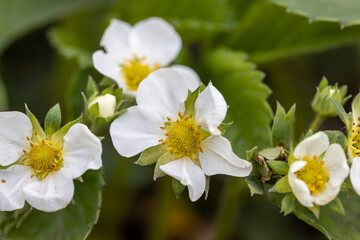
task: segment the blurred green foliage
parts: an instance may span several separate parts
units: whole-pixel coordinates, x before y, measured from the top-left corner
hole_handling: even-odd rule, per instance
[[[176,62],[190,66],[198,72],[204,82],[211,81],[222,93],[230,106],[227,119],[235,123],[225,131],[237,154],[244,157],[246,151],[256,144],[261,148],[272,147],[270,127],[272,119],[271,105],[275,110],[277,99],[287,110],[296,102],[296,120],[294,134],[296,140],[307,130],[313,117],[310,102],[323,75],[327,76],[330,83],[348,84],[349,94],[356,95],[359,89],[360,27],[354,26],[341,29],[338,23],[320,22],[309,23],[308,19],[288,13],[284,9],[264,0],[200,0],[196,1],[142,0],[123,1],[109,0],[28,0],[2,0],[0,4],[0,27],[2,31],[0,38],[0,75],[8,91],[0,84],[0,110],[23,110],[24,102],[28,104],[38,118],[42,119],[50,107],[59,102],[65,111],[64,118],[68,121],[77,118],[83,110],[83,101],[80,93],[85,91],[89,74],[98,81],[103,77],[92,68],[91,53],[100,48],[99,41],[111,18],[118,18],[132,24],[152,16],[163,17],[175,27],[183,39],[183,49]],[[284,239],[290,236],[294,239],[325,239],[322,235],[291,215],[281,216],[277,207],[271,204],[262,196],[251,197],[243,179],[226,178],[237,188],[230,187],[221,176],[214,177],[211,183],[208,200],[191,203],[184,192],[177,201],[168,177],[152,181],[153,167],[140,167],[133,164],[136,159],[122,159],[115,151],[106,131],[99,133],[105,136],[103,160],[106,185],[103,189],[103,201],[99,221],[88,239],[195,239],[204,238],[260,240],[265,239]],[[86,223],[80,223],[68,217],[67,212],[74,208],[71,204],[67,209],[55,214],[59,215],[58,222],[48,222],[46,216],[37,217],[37,211],[27,219],[22,227],[25,234],[50,237],[52,230],[64,229],[62,238],[81,238],[86,235],[97,216],[96,210]],[[341,236],[351,239],[353,232],[344,230],[349,221],[343,222],[338,230],[329,222],[309,218],[305,220],[336,240]],[[342,129],[340,120],[330,119],[323,124],[323,129]],[[32,221],[41,221],[48,223],[47,231],[29,227]],[[81,224],[82,234],[67,232],[66,227],[73,224]],[[74,200],[89,207],[96,208],[96,201]],[[358,201],[344,202],[345,211],[355,206]],[[76,185],[76,196],[82,193],[81,182]],[[337,220],[343,218],[331,212],[330,216]],[[322,227],[330,226],[335,232],[329,232]],[[224,206],[227,200],[231,200],[232,205]],[[95,186],[101,182],[93,179]]]

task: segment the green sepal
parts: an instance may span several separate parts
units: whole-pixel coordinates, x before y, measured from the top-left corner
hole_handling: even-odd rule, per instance
[[[82,114],[81,116],[77,118],[78,119],[72,121],[68,123],[59,130],[53,134],[52,134],[51,138],[54,144],[54,145],[58,146],[62,146],[63,140],[63,138],[67,133],[72,126],[78,123],[82,123],[83,119],[83,118]]]
[[[251,150],[246,151],[247,160],[252,162],[251,160],[254,158],[257,152],[258,148],[258,146],[253,147]]]
[[[294,157],[293,153],[292,152],[288,158],[288,166],[291,166],[292,163],[298,160]]]
[[[294,194],[292,193],[287,193],[283,199],[282,198],[281,205],[281,209],[285,216],[291,213],[295,210],[297,202],[297,200]]]
[[[264,189],[262,183],[257,179],[252,176],[250,176],[246,178],[245,181],[250,190],[251,197],[252,196],[255,194],[263,195],[264,193]]]
[[[295,103],[288,112],[287,114],[284,109],[279,102],[277,104],[277,108],[276,113],[274,119],[272,130],[272,139],[273,145],[274,147],[279,146],[284,146],[284,148],[289,148],[292,140],[292,136],[294,123],[294,118],[296,106]]]
[[[32,138],[31,136],[32,140],[35,136],[35,132],[36,133],[43,139],[47,138],[46,137],[46,135],[44,131],[40,125],[38,120],[37,119],[32,113],[29,109],[27,105],[28,104],[25,104],[26,114],[29,118],[33,127]]]
[[[210,189],[210,176],[206,176],[205,191],[205,200],[207,200],[209,191]]]
[[[303,140],[313,135],[313,131],[310,129],[305,135],[303,139]]]
[[[269,176],[269,172],[270,170],[267,164],[266,163],[266,162],[261,163],[263,164],[256,163],[254,164],[257,164],[258,168],[257,166],[257,170],[260,175],[260,176],[265,178]],[[256,169],[256,167],[253,168]]]
[[[320,207],[317,205],[312,206],[314,207],[308,207],[308,208],[314,215],[317,219],[319,219],[320,213]]]
[[[334,99],[330,97],[329,99],[332,104],[333,105],[336,112],[339,117],[344,123],[348,131],[351,129],[351,122],[352,124],[351,118],[345,111],[343,107],[339,102]]]
[[[357,122],[359,117],[360,117],[360,93],[353,99],[352,106],[352,112],[353,122]]]
[[[139,158],[135,163],[136,164],[143,166],[150,165],[158,161],[161,157],[161,156],[165,154],[166,153],[161,150],[164,148],[163,144],[158,144],[158,145],[150,147],[143,151]]]
[[[187,186],[182,185],[181,182],[174,178],[172,178],[172,186],[175,194],[177,198],[178,198],[185,188]]]
[[[347,148],[347,138],[344,133],[343,133],[340,131],[324,131],[324,132],[329,138],[330,144],[336,143],[340,144],[343,148],[345,151]]]
[[[115,96],[117,104],[116,109],[116,110],[120,107],[123,97],[123,91],[120,87],[119,89],[117,89],[113,91],[113,95]]]
[[[98,95],[99,91],[98,87],[96,83],[92,77],[90,76],[89,76],[87,84],[87,90],[86,88],[87,98],[89,99],[93,97],[94,96]]]
[[[342,191],[346,192],[348,197],[351,197],[357,195],[357,194],[351,185],[345,182],[341,185],[341,191]]]
[[[87,114],[90,119],[95,119],[100,115],[99,112],[99,105],[97,101],[95,104],[91,105],[90,109],[89,107],[87,113]]]
[[[61,122],[61,113],[60,106],[61,105],[57,104],[51,108],[46,115],[45,120],[44,126],[46,135],[49,137],[54,133],[59,130],[59,129]]]
[[[280,149],[277,147],[273,147],[275,148],[268,148],[264,149],[259,152],[260,155],[269,160],[274,160],[279,158],[281,153]]]
[[[200,89],[200,85],[197,89],[192,92],[190,92],[189,90],[188,95],[185,101],[185,109],[184,116],[195,115],[195,103],[198,96]]]
[[[153,177],[154,181],[158,178],[166,175],[165,173],[161,171],[160,166],[168,163],[176,159],[175,158],[168,150],[166,153],[162,155],[156,163],[154,170],[154,174]]]
[[[100,81],[99,86],[106,87],[112,86],[116,86],[117,84],[115,81],[107,77],[105,77]]]
[[[289,170],[289,164],[283,161],[269,160],[271,161],[267,161],[268,164],[272,170],[281,175],[287,175]]]
[[[327,207],[333,211],[345,216],[345,211],[341,201],[338,197],[336,198],[325,206]]]
[[[233,120],[232,122],[226,123],[221,123],[218,128],[221,132],[221,135],[223,135],[228,128],[233,124]]]
[[[288,176],[286,176],[277,181],[275,185],[270,189],[269,188],[269,192],[287,193],[292,192],[292,190],[289,184],[288,180]]]

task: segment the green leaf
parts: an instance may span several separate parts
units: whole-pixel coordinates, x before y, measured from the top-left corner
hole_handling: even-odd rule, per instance
[[[212,80],[213,83],[225,97],[227,102],[230,106],[228,112],[229,119],[233,119],[234,123],[231,128],[236,130],[233,134],[231,139],[234,145],[234,151],[238,151],[238,155],[245,156],[245,149],[249,149],[256,145],[261,148],[270,146],[270,130],[269,126],[272,119],[272,112],[266,100],[270,93],[270,89],[262,82],[264,74],[256,69],[255,65],[247,61],[247,55],[242,52],[234,51],[227,49],[221,48],[215,50],[208,56],[204,60],[207,64],[208,73],[210,74],[207,78]]]
[[[324,131],[324,132],[329,138],[330,144],[336,143],[340,144],[343,148],[345,151],[347,148],[347,138],[344,133],[343,133],[339,131]]]
[[[154,170],[154,173],[153,178],[155,182],[158,177],[161,177],[166,175],[165,173],[161,171],[160,166],[168,163],[174,160],[175,157],[168,151],[166,151],[166,153],[162,155],[156,163]]]
[[[29,118],[32,124],[33,128],[32,136],[31,138],[33,139],[37,133],[42,139],[44,139],[46,138],[46,135],[39,123],[37,119],[32,113],[29,109],[27,105],[25,103],[26,114]]]
[[[330,97],[329,99],[333,105],[336,112],[340,118],[345,124],[348,130],[351,129],[351,122],[350,118],[346,112],[345,111],[343,107],[339,102],[334,99]]]
[[[277,108],[276,113],[274,119],[272,130],[272,139],[273,145],[274,147],[279,146],[284,146],[284,148],[289,148],[292,140],[292,136],[294,124],[295,105],[292,106],[290,110],[286,113],[284,108],[282,107],[280,103],[277,103]]]
[[[89,99],[93,96],[98,94],[99,92],[99,90],[97,84],[91,76],[89,76],[87,86],[87,96]]]
[[[246,178],[245,181],[250,190],[251,196],[255,195],[253,194],[257,194],[261,195],[264,194],[264,191],[262,183],[258,180],[251,176],[250,176]]]
[[[0,77],[0,111],[7,110],[8,108],[8,100],[7,91],[5,86]]]
[[[114,1],[108,0],[101,1],[95,0],[79,0],[75,1],[71,0],[30,0],[25,2],[21,0],[3,0],[0,4],[0,28],[2,32],[0,36],[0,55],[6,47],[12,42],[20,37],[33,30],[38,29],[54,21],[82,10],[96,9],[109,6]]]
[[[322,232],[328,239],[337,240],[360,240],[360,220],[358,217],[360,213],[359,205],[360,203],[360,197],[356,196],[349,198],[346,193],[341,193],[338,197],[342,203],[343,207],[346,212],[345,216],[341,215],[327,207],[322,207],[320,215],[318,219],[311,210],[303,206],[299,203],[297,204],[295,209],[293,212],[298,218]],[[280,207],[283,196],[282,194],[278,194],[270,193],[270,199],[274,202]]]
[[[264,149],[258,153],[260,154],[260,155],[269,160],[273,160],[278,159],[281,153],[280,149],[276,147],[274,148],[268,148]]]
[[[224,37],[226,41],[226,46],[235,49],[246,51],[250,56],[250,60],[256,63],[262,64],[289,57],[293,57],[302,54],[314,53],[331,49],[357,42],[360,36],[359,26],[347,28],[341,30],[337,23],[317,22],[310,24],[306,18],[292,14],[288,14],[283,8],[272,4],[268,1],[258,0],[240,1],[232,1],[232,9],[237,15],[238,20],[236,28]],[[294,2],[304,2],[301,0],[291,0]],[[313,1],[316,5],[317,0],[309,0],[305,2]],[[244,2],[249,3],[244,7]],[[323,3],[328,0],[322,0]],[[333,3],[338,0],[332,0]],[[340,5],[343,2],[338,1]],[[273,26],[276,22],[276,27]]]
[[[270,189],[269,188],[269,192],[286,193],[292,192],[292,190],[289,184],[288,180],[288,176],[286,176],[277,181],[275,185]]]
[[[335,198],[335,199],[326,205],[327,207],[333,211],[341,214],[345,216],[345,211],[341,201],[339,198]]]
[[[293,0],[271,0],[275,3],[279,5],[287,8],[287,12],[298,14],[309,18],[309,21],[323,21],[336,22],[340,23],[342,28],[347,26],[356,25],[360,25],[360,18],[359,14],[360,10],[360,2],[356,0],[343,0],[339,1],[335,0],[303,0],[299,1]]]
[[[292,193],[287,193],[283,199],[282,198],[281,205],[281,209],[284,213],[284,215],[287,215],[293,212],[295,209],[297,202],[295,195]]]
[[[173,178],[172,179],[172,185],[174,192],[177,197],[179,197],[182,192],[185,188],[187,186],[182,185],[177,179]]]
[[[82,176],[83,182],[75,181],[75,191],[74,200],[75,204],[69,204],[65,209],[51,213],[42,212],[37,210],[33,210],[20,226],[21,227],[12,229],[6,236],[2,236],[3,233],[0,233],[0,237],[3,239],[29,239],[30,236],[32,240],[55,239],[68,239],[81,240],[86,238],[89,234],[93,226],[98,220],[101,202],[101,189],[103,185],[103,180],[101,174],[101,170],[89,171]]]
[[[288,174],[289,166],[287,162],[281,161],[277,161],[271,160],[273,161],[267,161],[268,164],[272,170],[281,175],[286,175]]]
[[[61,122],[61,113],[60,106],[61,105],[57,104],[55,106],[50,109],[46,115],[45,120],[45,132],[48,137],[51,137],[52,134],[59,130],[59,129]]]
[[[158,144],[158,145],[151,147],[147,149],[142,152],[139,158],[135,163],[136,164],[143,166],[150,165],[158,161],[161,157],[161,156],[165,154],[165,152],[161,150],[165,147],[164,146],[163,144]]]

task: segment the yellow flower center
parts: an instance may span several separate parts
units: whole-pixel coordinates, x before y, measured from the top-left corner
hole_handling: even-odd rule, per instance
[[[356,124],[355,120],[356,122],[355,118],[354,121],[352,125],[352,129],[350,134],[349,135],[349,155],[351,155],[351,157],[355,157],[360,156],[360,118],[358,119]]]
[[[34,174],[30,177],[36,176],[41,180],[45,178],[49,173],[60,170],[63,166],[63,158],[61,153],[61,149],[53,145],[52,141],[46,141],[37,136],[36,142],[31,141],[27,138],[30,142],[31,150],[28,152],[24,150],[24,155],[21,160],[20,165],[25,165],[29,166],[34,169]]]
[[[121,66],[123,74],[125,78],[127,87],[129,90],[133,91],[137,90],[138,87],[142,80],[143,80],[152,72],[156,70],[160,67],[158,64],[151,66],[145,62],[145,57],[138,59],[135,55],[133,60],[126,59],[124,64]]]
[[[324,165],[324,161],[318,159],[317,156],[313,156],[313,159],[307,159],[309,158],[305,157],[304,156],[302,160],[307,162],[307,164],[301,169],[297,172],[295,173],[298,179],[299,179],[305,182],[310,190],[312,194],[316,194],[325,189],[326,189],[326,185],[325,185],[329,180],[329,176],[323,166]]]
[[[175,159],[185,156],[187,156],[198,162],[198,151],[203,152],[201,145],[201,141],[205,140],[210,134],[205,131],[201,129],[201,126],[196,124],[192,115],[185,117],[179,112],[179,117],[176,121],[172,121],[168,116],[168,121],[160,128],[166,131],[165,135],[167,136],[167,140],[160,139],[159,141],[164,145],[163,151],[170,151],[171,154],[175,154]]]

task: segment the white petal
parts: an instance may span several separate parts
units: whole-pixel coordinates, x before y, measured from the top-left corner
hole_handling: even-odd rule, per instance
[[[27,185],[23,188],[26,200],[31,206],[39,210],[47,212],[51,212],[59,210],[65,208],[70,202],[73,197],[74,193],[74,185],[73,180],[66,175],[61,173],[63,172],[59,171],[50,174],[45,178],[41,181],[36,181],[31,183]]]
[[[23,192],[23,187],[27,184],[33,181],[30,176],[31,176],[32,172],[30,167],[17,165],[13,165],[6,169],[1,169],[0,172],[0,211],[12,211],[18,209],[20,209],[24,207],[25,200],[25,196]],[[5,182],[1,181],[4,180]]]
[[[166,66],[170,64],[178,55],[181,49],[182,44],[181,39],[179,35],[171,25],[162,19],[153,17],[137,23],[132,29],[129,36],[129,43],[134,53],[136,53],[139,58],[145,56],[148,61],[151,62],[160,64],[162,66]]]
[[[324,133],[323,132],[319,132],[305,139],[298,144],[294,151],[294,156],[296,159],[300,159],[305,156],[311,158],[315,155],[318,156],[322,154],[329,146],[329,140],[328,136]]]
[[[138,105],[141,106],[147,107],[157,112],[160,117],[165,121],[166,117],[175,118],[179,111],[184,111],[184,103],[188,95],[189,88],[181,75],[175,71],[167,68],[163,68],[155,71],[151,73],[148,77],[141,82],[138,88],[136,100]]]
[[[78,123],[72,126],[64,137],[64,141],[63,156],[64,160],[72,170],[73,174],[72,178],[78,178],[85,172],[89,169],[99,169],[102,165],[101,157],[102,151],[102,146],[100,140],[88,129],[86,125]]]
[[[249,175],[252,171],[252,167],[251,163],[240,158],[233,153],[230,142],[225,138],[221,136],[212,136],[205,140],[202,145],[203,153],[199,153],[200,162],[205,174],[209,176],[217,174],[222,174],[240,177],[244,177]]]
[[[187,66],[183,65],[174,65],[170,67],[169,68],[174,70],[184,77],[183,78],[186,82],[186,84],[190,90],[190,91],[194,91],[197,87],[198,88],[201,82],[200,78],[196,72],[191,68]]]
[[[354,189],[359,196],[360,194],[360,157],[355,157],[353,160],[353,161],[350,172],[350,179]]]
[[[347,163],[347,159],[344,151],[342,147],[338,144],[331,144],[328,148],[325,154],[323,159],[324,163],[324,167],[329,175],[329,184],[333,186],[333,187],[340,186],[349,174],[349,167]]]
[[[119,59],[132,57],[130,46],[128,45],[129,35],[131,29],[131,25],[125,22],[116,19],[112,19],[109,26],[106,29],[102,37],[100,44],[102,46],[108,51],[106,52],[111,52],[111,54],[116,55]]]
[[[120,66],[121,62],[121,60],[114,57],[109,53],[105,53],[101,50],[97,50],[93,55],[93,62],[95,69],[99,71],[102,74],[114,80],[118,83],[119,87],[124,87],[125,83],[122,77]]]
[[[225,100],[221,93],[210,83],[199,95],[195,103],[195,117],[197,122],[201,125],[204,130],[208,131],[214,135],[220,135],[221,132],[218,127],[224,119],[226,115],[227,109],[227,105]]]
[[[106,118],[111,116],[114,115],[116,106],[116,98],[114,95],[108,94],[104,94],[106,95],[102,95],[95,98],[90,102],[88,108],[97,103],[98,103],[99,109],[99,115],[102,117]]]
[[[303,168],[307,163],[308,162],[302,161],[294,161],[296,162],[292,163],[289,169],[288,177],[289,185],[290,185],[293,192],[296,197],[301,204],[307,207],[313,207],[313,196],[312,196],[310,191],[305,182],[304,182],[296,177],[295,172],[296,172]]]
[[[196,165],[191,159],[187,158],[183,158],[160,166],[160,168],[163,172],[180,181],[184,185],[188,186],[190,200],[194,202],[199,199],[205,190],[205,177],[204,173],[201,168]]]
[[[22,150],[28,150],[30,147],[29,143],[25,137],[31,137],[32,133],[32,125],[28,117],[24,114],[20,112],[12,111],[14,112],[0,112],[0,165],[6,166],[15,162],[24,154]]]
[[[320,206],[325,205],[335,199],[337,195],[338,195],[340,191],[341,185],[334,186],[330,185],[332,184],[326,183],[326,188],[317,194],[313,195],[314,201],[314,203]]]
[[[113,144],[119,154],[123,156],[130,157],[135,155],[152,146],[159,144],[158,140],[165,137],[164,131],[159,128],[164,125],[164,123],[157,114],[147,108],[138,106],[127,108],[127,112],[126,112],[115,120],[113,122],[110,127],[110,133]]]

